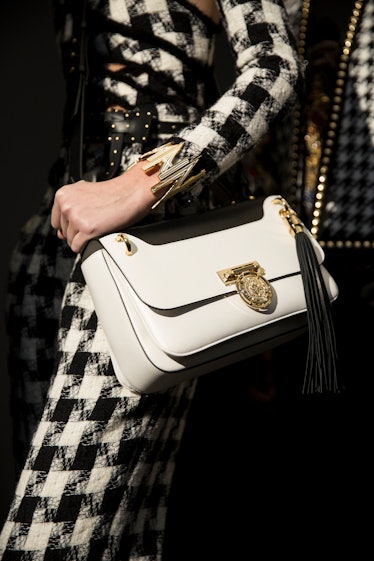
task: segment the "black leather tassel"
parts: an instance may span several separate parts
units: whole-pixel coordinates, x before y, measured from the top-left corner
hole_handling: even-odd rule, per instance
[[[296,213],[282,197],[274,201],[281,203],[283,207],[279,214],[286,220],[294,235],[303,283],[307,309],[307,316],[309,336],[309,341],[305,375],[303,387],[303,393],[318,393],[329,392],[336,393],[340,392],[337,373],[337,352],[330,300],[319,263],[311,241]]]
[[[309,341],[305,376],[304,378],[303,393],[339,392],[336,363],[337,357],[335,336],[331,310],[331,304],[321,270],[311,241],[304,231],[295,233],[295,240],[304,288],[307,310]]]

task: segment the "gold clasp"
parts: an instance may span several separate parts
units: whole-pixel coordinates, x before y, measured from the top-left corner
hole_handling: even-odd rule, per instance
[[[270,283],[264,277],[265,271],[256,260],[248,263],[218,271],[217,273],[223,283],[227,286],[232,284],[236,284],[237,292],[249,307],[255,310],[267,310],[272,301],[273,293]]]

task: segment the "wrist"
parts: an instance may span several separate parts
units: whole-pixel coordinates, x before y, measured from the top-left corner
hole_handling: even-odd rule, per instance
[[[151,210],[154,204],[156,204],[161,195],[153,193],[152,189],[159,181],[157,169],[155,169],[153,173],[146,174],[143,169],[143,162],[137,161],[126,169],[123,173],[112,180],[115,181],[120,188],[124,185],[131,185],[138,194],[139,204],[147,206]]]

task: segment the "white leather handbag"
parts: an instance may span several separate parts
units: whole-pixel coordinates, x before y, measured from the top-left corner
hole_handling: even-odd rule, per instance
[[[330,312],[331,302],[338,297],[338,286],[323,265],[324,257],[323,250],[302,224],[284,199],[278,196],[269,196],[210,211],[200,215],[129,228],[126,232],[109,234],[89,242],[82,253],[82,270],[93,299],[98,318],[107,337],[114,369],[120,382],[134,391],[146,393],[164,390],[183,380],[198,376],[239,361],[296,337],[309,328],[310,338],[306,391],[336,390],[336,381],[333,328]],[[327,374],[326,363],[331,371]]]

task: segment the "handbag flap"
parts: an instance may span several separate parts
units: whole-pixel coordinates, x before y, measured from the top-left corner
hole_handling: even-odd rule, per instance
[[[264,270],[264,277],[271,283],[279,279],[301,273],[294,237],[279,212],[280,206],[272,202],[277,196],[270,196],[265,198],[236,204],[230,207],[209,211],[203,215],[177,219],[156,224],[129,228],[125,234],[133,252],[130,256],[126,252],[126,243],[118,243],[118,234],[110,234],[100,238],[100,242],[106,253],[105,257],[119,269],[141,301],[155,309],[168,310],[231,294],[236,292],[235,284],[226,286],[219,276],[218,271],[239,266],[255,260]],[[323,263],[324,255],[322,249],[308,232],[313,243],[319,263]],[[89,258],[90,243],[82,255],[83,260]]]

